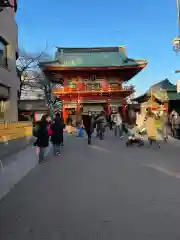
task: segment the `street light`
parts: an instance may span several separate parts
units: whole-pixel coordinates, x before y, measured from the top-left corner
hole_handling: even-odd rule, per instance
[[[177,4],[176,2],[177,6],[177,10],[178,24],[178,36],[172,41],[173,47],[173,49],[176,53],[177,55],[180,51],[180,0],[177,0]]]

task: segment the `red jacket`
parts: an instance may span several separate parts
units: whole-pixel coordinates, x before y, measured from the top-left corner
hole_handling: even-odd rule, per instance
[[[48,128],[48,136],[52,136],[52,132],[51,127],[50,125]]]

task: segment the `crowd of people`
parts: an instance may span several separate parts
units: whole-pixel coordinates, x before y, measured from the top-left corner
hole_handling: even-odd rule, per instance
[[[53,148],[53,152],[55,156],[58,156],[60,153],[60,147],[63,146],[63,131],[65,127],[62,117],[60,113],[57,113],[52,123],[51,122],[50,118],[48,115],[44,115],[41,120],[38,127],[35,131],[34,134],[37,138],[34,144],[36,146],[39,148],[39,163],[40,163],[44,162],[45,152],[47,148],[49,145],[50,140],[51,140]]]
[[[39,148],[39,163],[43,163],[46,149],[49,145],[50,140],[51,141],[54,155],[56,156],[60,155],[60,150],[63,145],[63,133],[65,128],[68,127],[70,128],[75,127],[78,136],[82,138],[84,130],[86,131],[89,146],[92,142],[92,136],[95,131],[97,137],[101,140],[103,140],[105,135],[106,129],[108,127],[110,131],[114,131],[114,136],[122,139],[126,136],[128,137],[126,144],[128,146],[136,143],[140,146],[142,146],[144,142],[143,141],[144,135],[147,135],[149,140],[150,144],[156,143],[158,147],[160,147],[158,142],[156,138],[157,134],[156,116],[149,107],[144,115],[137,111],[135,124],[128,124],[123,118],[120,112],[117,112],[113,114],[107,114],[104,110],[98,115],[94,114],[89,111],[87,116],[77,112],[74,124],[71,116],[69,116],[65,124],[62,117],[61,113],[58,113],[57,112],[52,122],[47,114],[43,116],[38,127],[39,128],[35,130],[34,134],[37,138],[34,144],[36,146]],[[180,117],[174,109],[170,114],[164,111],[161,117],[161,127],[158,129],[160,130],[164,140],[167,142],[168,136],[171,135],[176,138],[180,138]]]

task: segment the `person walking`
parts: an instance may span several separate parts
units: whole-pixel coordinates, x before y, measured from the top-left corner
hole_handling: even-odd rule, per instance
[[[100,114],[100,116],[96,119],[94,124],[97,124],[98,128],[98,129],[100,140],[103,140],[104,138],[105,129],[107,125],[106,116],[105,118],[105,113],[103,110]]]
[[[35,145],[39,147],[39,163],[43,163],[44,162],[45,152],[47,148],[49,145],[49,138],[48,129],[49,123],[48,119],[49,121],[49,116],[47,115],[43,115],[39,124],[39,127],[37,133],[37,139]]]
[[[115,135],[116,137],[118,133],[119,135],[119,137],[122,138],[122,118],[120,113],[118,111],[115,116]]]
[[[112,115],[113,114],[108,114],[107,117],[107,122],[109,126],[110,132],[113,128]]]
[[[164,111],[162,115],[162,134],[165,142],[167,142],[168,138],[169,123],[169,119],[168,112],[166,111]]]
[[[176,134],[177,124],[178,113],[174,110],[172,110],[172,112],[170,113],[170,117],[171,129],[172,135],[175,139],[176,138]]]
[[[97,114],[96,116],[95,114],[94,121],[94,127],[96,130],[96,137],[99,137],[100,136],[99,131],[99,125],[97,121],[98,117],[99,119],[99,114]]]
[[[84,122],[85,131],[86,131],[88,138],[88,143],[89,145],[93,142],[91,142],[93,130],[94,130],[94,119],[91,112],[89,111],[85,121]]]
[[[145,120],[145,124],[148,137],[149,142],[152,146],[153,143],[157,143],[156,144],[160,149],[160,146],[156,139],[157,139],[157,131],[155,123],[155,117],[152,111],[150,110],[152,109],[148,109],[147,114]]]
[[[173,137],[177,139],[179,139],[179,130],[180,122],[180,118],[178,113],[176,113],[172,118],[172,125]]]
[[[53,150],[54,156],[56,156],[60,155],[60,147],[63,142],[63,132],[64,126],[65,126],[63,121],[59,113],[57,113],[55,117],[54,121],[51,127],[52,132],[51,141],[53,146]]]
[[[65,146],[64,145],[64,130],[66,127],[66,125],[63,119],[63,115],[61,110],[60,115],[61,121],[63,125],[62,139],[61,143],[61,147]]]

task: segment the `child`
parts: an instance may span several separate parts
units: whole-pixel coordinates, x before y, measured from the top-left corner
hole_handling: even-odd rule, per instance
[[[83,137],[84,135],[84,130],[83,132],[84,129],[83,120],[80,121],[82,122],[78,124],[77,129],[77,137]]]

